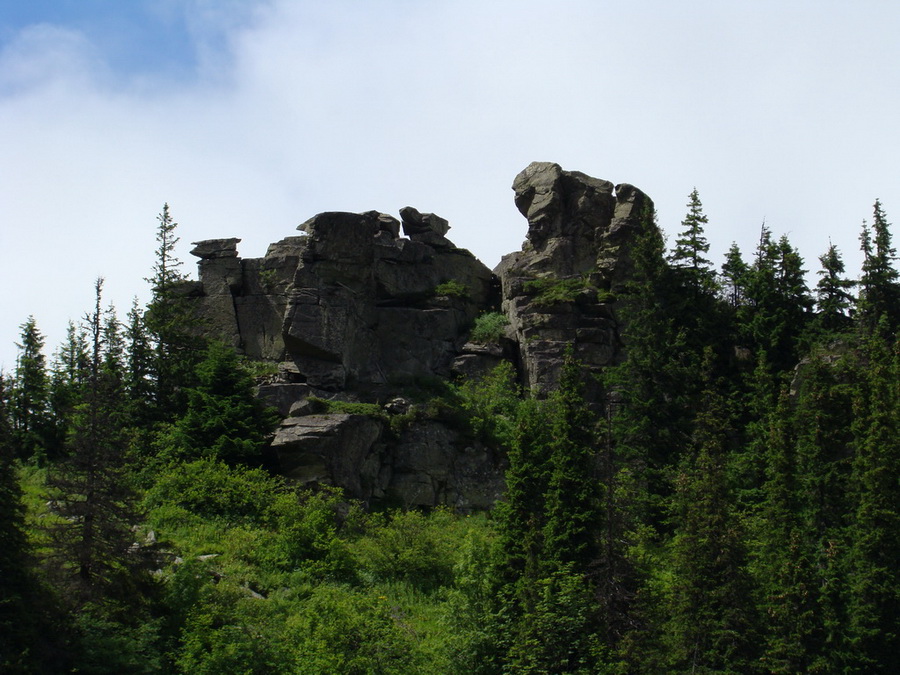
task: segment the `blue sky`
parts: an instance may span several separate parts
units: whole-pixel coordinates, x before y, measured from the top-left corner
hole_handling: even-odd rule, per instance
[[[155,216],[168,200],[183,239],[179,254],[191,270],[190,241],[237,236],[244,257],[262,256],[269,243],[293,234],[295,226],[322,210],[396,212],[406,204],[450,219],[450,238],[493,267],[503,254],[519,249],[527,226],[514,207],[510,186],[517,172],[536,159],[619,183],[633,183],[654,198],[663,230],[674,236],[685,213],[688,194],[696,185],[709,218],[708,234],[717,264],[733,240],[750,256],[762,222],[800,248],[814,283],[818,257],[832,240],[841,248],[851,275],[858,273],[858,229],[879,197],[892,221],[900,220],[900,134],[896,120],[900,102],[900,3],[877,0],[758,0],[754,2],[643,0],[626,3],[597,0],[368,0],[30,0],[0,2],[0,237],[6,289],[0,308],[0,370],[13,369],[18,326],[32,313],[47,336],[49,355],[61,341],[68,319],[78,320],[90,306],[94,278],[105,276],[107,296],[124,315],[136,295],[143,301],[153,259]]]
[[[1,39],[7,43],[15,39],[17,34],[35,25],[44,24],[65,27],[82,33],[103,60],[113,65],[119,77],[126,78],[141,74],[162,72],[171,77],[183,77],[192,75],[196,64],[196,55],[187,15],[170,2],[149,2],[137,0],[35,0],[19,1],[9,0],[0,6]]]

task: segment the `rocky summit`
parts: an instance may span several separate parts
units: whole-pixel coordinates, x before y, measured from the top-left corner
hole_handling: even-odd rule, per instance
[[[572,348],[587,374],[623,359],[616,311],[616,293],[631,276],[631,244],[642,228],[652,226],[652,201],[634,186],[601,180],[548,163],[534,162],[514,178],[515,204],[529,224],[523,250],[506,255],[494,271],[446,238],[451,225],[442,217],[405,206],[397,218],[380,212],[318,214],[298,227],[301,233],[272,244],[263,258],[240,259],[235,237],[197,242],[191,253],[199,257],[199,282],[190,295],[207,333],[230,344],[250,359],[271,363],[277,372],[259,387],[260,395],[285,416],[271,443],[283,474],[298,481],[339,485],[359,500],[389,500],[408,506],[448,505],[463,510],[489,508],[502,493],[505,462],[502,455],[423,402],[416,395],[445,381],[484,374],[504,360],[511,362],[525,387],[542,394],[555,388],[566,350]],[[476,344],[469,337],[477,316],[502,312],[508,325],[494,338]]]

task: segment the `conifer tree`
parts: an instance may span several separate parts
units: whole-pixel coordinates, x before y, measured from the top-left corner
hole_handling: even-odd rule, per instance
[[[900,534],[900,403],[900,357],[881,336],[875,335],[867,339],[865,348],[868,364],[856,405],[856,447],[853,462],[851,491],[854,501],[850,533],[849,643],[847,673],[889,673],[896,669],[896,647],[900,638]]]
[[[193,383],[193,372],[202,352],[202,343],[196,331],[196,319],[184,296],[184,284],[188,279],[180,270],[182,263],[175,254],[175,248],[180,239],[175,233],[178,226],[171,215],[166,203],[158,216],[156,261],[153,268],[153,274],[149,279],[153,295],[143,319],[153,344],[152,375],[155,412],[159,420],[169,420],[184,410],[183,388]]]
[[[758,355],[763,353],[776,370],[781,371],[794,366],[799,359],[800,339],[810,318],[813,303],[806,284],[802,258],[784,235],[777,242],[773,241],[769,229],[763,224],[755,260],[747,274],[746,295],[747,303],[739,308],[738,319],[742,336]]]
[[[733,309],[737,309],[744,301],[746,293],[745,288],[749,267],[744,261],[740,250],[736,243],[732,243],[721,269],[721,276],[724,282],[723,291],[729,306]]]
[[[125,372],[124,387],[130,415],[137,425],[145,424],[150,420],[151,404],[153,400],[153,351],[142,311],[135,297],[129,313],[124,332],[125,343]]]
[[[546,523],[544,527],[544,559],[556,566],[571,562],[577,570],[586,571],[587,565],[599,557],[598,534],[602,524],[601,499],[596,446],[596,437],[591,416],[582,394],[582,371],[570,348],[566,355],[557,391],[552,394],[551,443],[549,461],[549,476],[546,498]]]
[[[746,553],[740,523],[733,512],[733,500],[728,486],[726,468],[732,414],[726,401],[717,391],[718,387],[710,382],[702,396],[692,436],[693,451],[683,457],[676,480],[673,508],[676,526],[671,545],[671,569],[673,576],[665,639],[671,672],[751,672],[756,659],[756,620],[752,603],[747,602],[753,588],[746,570]]]
[[[509,465],[506,471],[504,498],[495,506],[494,515],[497,523],[498,559],[491,573],[495,589],[494,602],[486,630],[489,637],[485,643],[494,647],[481,653],[480,673],[499,673],[517,644],[521,644],[520,627],[524,616],[533,611],[539,601],[538,582],[544,570],[542,558],[546,495],[549,482],[549,450],[552,439],[546,411],[547,401],[529,397],[524,399],[516,412],[512,438],[508,452]]]
[[[196,386],[186,390],[187,404],[185,413],[175,423],[171,431],[170,446],[166,451],[168,458],[191,459],[203,457],[233,462],[258,458],[267,436],[275,426],[276,418],[255,396],[253,378],[242,368],[234,349],[220,342],[213,341],[208,345],[204,359],[196,367]]]
[[[17,344],[19,352],[11,396],[11,415],[13,439],[20,457],[43,457],[46,450],[49,423],[48,416],[48,385],[45,358],[43,354],[44,337],[38,328],[34,317],[30,316],[21,327],[21,342]]]
[[[56,352],[50,370],[49,393],[48,398],[52,432],[49,451],[52,455],[61,456],[69,431],[69,425],[73,408],[79,398],[81,388],[87,376],[87,346],[84,331],[78,329],[74,323],[69,321],[66,339]]]
[[[797,455],[796,424],[787,392],[782,391],[777,407],[769,413],[769,432],[766,456],[766,480],[763,487],[764,499],[757,515],[755,539],[760,542],[756,572],[762,595],[760,604],[767,617],[763,661],[768,672],[777,673],[810,672],[824,641],[820,610],[819,591],[814,564],[813,536],[803,519],[809,509],[799,488],[802,477]]]
[[[864,256],[860,286],[859,310],[864,327],[871,331],[878,327],[882,316],[888,317],[885,328],[892,333],[900,322],[900,286],[898,286],[898,272],[894,265],[897,255],[892,243],[892,234],[880,201],[876,200],[874,207],[874,215],[871,231],[864,220],[860,241]]]
[[[4,378],[0,373],[0,672],[23,673],[33,672],[34,655],[29,653],[36,643],[34,634],[36,609],[32,595],[33,588],[27,538],[25,532],[24,507],[15,469],[12,430],[8,422],[7,409],[7,395]]]
[[[634,245],[632,253],[635,267],[634,275],[619,295],[619,313],[624,327],[622,336],[627,356],[623,363],[604,371],[604,388],[615,395],[616,411],[611,417],[612,433],[618,468],[640,477],[642,485],[633,492],[633,502],[629,507],[635,521],[660,525],[665,521],[659,499],[670,492],[667,469],[676,463],[687,443],[692,412],[691,396],[696,393],[700,357],[696,340],[699,330],[678,324],[685,306],[664,259],[664,241],[650,214],[646,215],[648,223]]]
[[[796,434],[795,502],[797,524],[802,538],[797,552],[808,580],[804,604],[810,613],[802,615],[807,629],[796,633],[803,636],[804,668],[810,672],[838,672],[842,669],[847,633],[846,597],[847,585],[847,519],[852,510],[849,496],[854,420],[854,394],[862,371],[855,349],[836,359],[834,351],[824,351],[812,355],[798,371],[794,384],[794,414],[789,421]],[[784,550],[783,542],[772,541],[772,546]],[[796,622],[801,622],[801,613],[797,612]]]
[[[123,409],[123,389],[120,373],[107,367],[106,350],[109,340],[101,307],[103,280],[99,278],[95,285],[95,307],[85,318],[89,348],[87,377],[78,403],[73,411],[67,456],[47,478],[55,508],[61,518],[52,528],[55,570],[63,587],[69,589],[68,601],[75,607],[122,592],[124,587],[136,580],[137,560],[128,552],[133,539],[131,527],[136,521],[134,514],[134,497],[125,473],[126,420]]]
[[[853,280],[844,278],[845,266],[839,251],[835,245],[830,244],[828,249],[819,259],[822,267],[818,273],[820,278],[816,288],[818,316],[818,322],[821,329],[827,333],[839,332],[848,329],[851,323],[851,313],[855,299],[850,291],[857,284]]]
[[[676,240],[676,244],[668,259],[672,266],[685,275],[688,288],[695,292],[710,292],[715,289],[716,283],[712,264],[705,256],[709,250],[710,246],[705,236],[704,227],[709,221],[703,210],[698,191],[695,187],[689,197],[688,207],[689,211],[682,222],[683,229]]]

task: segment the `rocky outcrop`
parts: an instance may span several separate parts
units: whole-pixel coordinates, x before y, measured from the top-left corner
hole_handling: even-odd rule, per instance
[[[331,413],[289,417],[283,420],[271,445],[278,455],[282,473],[297,483],[339,485],[354,497],[367,502],[385,500],[407,507],[448,505],[462,511],[484,510],[491,507],[502,494],[504,461],[493,450],[438,421],[426,420],[415,422],[399,435],[389,441],[384,437],[384,422],[362,415]]]
[[[444,236],[450,227],[445,219],[407,207],[401,211],[402,227],[408,238],[399,237],[401,222],[388,215],[374,212],[359,214],[337,212],[320,214],[299,226],[306,236],[290,237],[272,245],[264,258],[243,260],[236,256],[236,239],[198,242],[192,252],[200,257],[200,280],[204,291],[197,307],[212,334],[223,337],[250,358],[293,362],[299,377],[309,385],[332,391],[362,384],[385,384],[389,378],[446,375],[476,314],[491,301],[492,273],[469,252],[456,247]]]
[[[565,170],[553,163],[533,163],[514,179],[515,204],[529,223],[523,250],[506,256],[493,273],[468,252],[448,240],[449,222],[439,216],[406,206],[398,214],[329,212],[320,214],[298,226],[302,233],[271,245],[263,258],[241,259],[237,251],[238,238],[197,241],[192,253],[199,257],[200,280],[190,295],[210,334],[229,342],[250,358],[278,363],[278,375],[259,387],[259,395],[286,416],[272,442],[283,473],[298,482],[338,484],[354,497],[366,500],[389,500],[409,506],[449,505],[466,510],[490,507],[503,491],[504,457],[496,450],[469,436],[460,425],[426,415],[398,394],[402,385],[419,380],[481,377],[506,359],[515,363],[526,387],[545,393],[555,388],[567,348],[584,364],[585,382],[596,383],[587,375],[624,358],[615,309],[616,294],[632,274],[631,249],[636,235],[652,224],[652,201],[637,189]],[[505,337],[490,345],[467,342],[469,330],[479,313],[501,309],[509,319]],[[368,404],[369,414],[323,412],[320,398]]]
[[[521,251],[505,256],[495,271],[502,283],[503,303],[520,356],[520,367],[526,386],[543,393],[555,387],[566,350],[570,348],[585,367],[586,374],[619,361],[623,355],[614,308],[615,295],[632,273],[631,244],[644,227],[652,227],[652,201],[635,187],[625,184],[614,186],[610,182],[592,178],[582,173],[565,171],[558,164],[537,162],[530,165],[516,177],[513,185],[516,206],[529,222],[527,239]]]
[[[366,499],[371,496],[380,468],[378,457],[373,454],[375,444],[382,432],[382,424],[366,415],[339,414],[315,414],[286,418],[281,424],[271,445],[277,452],[282,473],[287,477],[301,483],[322,483],[338,485],[344,488],[353,496]]]

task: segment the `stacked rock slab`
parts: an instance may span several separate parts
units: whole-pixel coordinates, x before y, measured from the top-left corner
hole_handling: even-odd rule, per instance
[[[652,227],[653,202],[638,189],[626,184],[617,185],[576,172],[565,171],[555,163],[534,162],[519,174],[513,184],[516,206],[529,223],[527,239],[521,251],[505,256],[495,271],[502,281],[503,307],[510,321],[510,331],[519,349],[521,372],[526,385],[534,391],[545,393],[556,386],[566,350],[571,349],[588,372],[619,362],[623,357],[614,307],[615,295],[632,274],[631,245],[644,227]]]
[[[505,359],[514,361],[526,386],[542,394],[556,388],[566,350],[572,348],[587,374],[623,359],[614,297],[632,274],[631,250],[635,237],[652,223],[652,201],[636,188],[600,180],[547,163],[533,163],[514,179],[515,204],[528,221],[528,235],[521,251],[504,257],[494,274],[470,254],[447,239],[449,225],[444,218],[408,207],[400,210],[400,219],[379,212],[319,214],[297,228],[303,232],[271,245],[263,258],[241,259],[237,253],[238,238],[200,241],[192,252],[199,257],[200,281],[190,295],[211,336],[228,341],[250,358],[278,364],[278,375],[259,387],[259,396],[285,416],[271,443],[284,474],[298,483],[324,483],[340,486],[353,498],[388,501],[410,506],[448,505],[464,510],[490,508],[503,492],[505,459],[500,451],[474,438],[457,422],[419,410],[401,395],[404,384],[438,378],[482,376]],[[502,294],[502,308],[509,320],[506,337],[494,345],[466,342],[476,315],[499,308]],[[359,414],[360,407],[324,406],[315,399],[382,404],[379,414]],[[598,401],[602,391],[586,391]]]
[[[484,307],[498,304],[497,287],[492,272],[467,251],[456,247],[446,236],[450,226],[444,218],[408,207],[400,210],[401,219],[373,211],[360,214],[337,212],[321,213],[298,227],[304,233],[272,244],[263,258],[241,260],[237,253],[238,238],[197,241],[192,253],[199,257],[200,290],[192,298],[210,336],[226,340],[250,358],[279,363],[277,378],[260,387],[260,396],[286,416],[271,443],[284,474],[301,483],[329,483],[343,487],[350,496],[362,499],[390,499],[413,506],[453,505],[461,509],[488,508],[500,495],[503,483],[502,461],[493,451],[432,419],[414,423],[387,442],[384,420],[346,413],[324,413],[305,403],[312,397],[356,401],[360,391],[390,391],[393,386],[421,378],[449,377],[474,319]]]
[[[472,320],[488,302],[492,287],[492,273],[469,252],[456,247],[444,236],[449,228],[445,219],[407,207],[401,211],[403,229],[408,237],[400,237],[401,221],[376,211],[359,214],[336,212],[319,214],[299,227],[306,235],[290,237],[270,246],[265,258],[241,260],[236,253],[237,238],[197,242],[192,253],[200,257],[199,273],[202,290],[197,305],[210,334],[228,341],[250,358],[290,363],[294,380],[334,392],[358,384],[384,384],[388,379],[447,375]],[[436,292],[445,282],[455,282],[456,294],[443,296]]]

